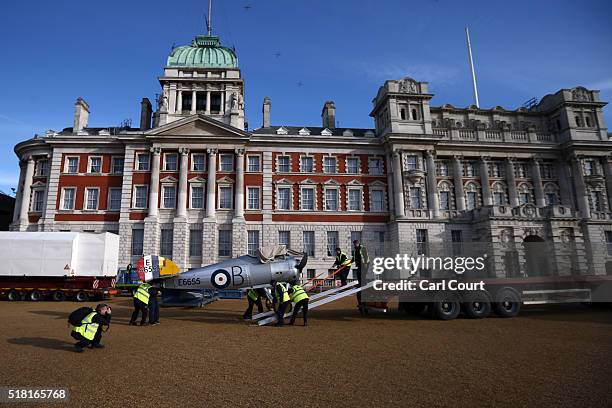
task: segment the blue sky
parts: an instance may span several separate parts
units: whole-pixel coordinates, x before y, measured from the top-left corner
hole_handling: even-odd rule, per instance
[[[371,127],[370,102],[385,79],[397,79],[406,75],[429,82],[435,105],[446,103],[464,107],[473,102],[463,27],[470,26],[482,107],[516,108],[529,99],[578,85],[600,89],[603,101],[612,100],[612,1],[472,1],[438,0],[417,1],[397,0],[216,0],[213,11],[213,28],[225,45],[236,47],[246,86],[247,117],[251,128],[261,126],[261,105],[264,95],[272,99],[272,124],[299,125],[320,125],[320,112],[325,100],[335,100],[340,127]],[[8,191],[17,184],[19,168],[12,148],[18,142],[50,128],[57,130],[72,126],[74,100],[82,95],[91,107],[90,126],[116,126],[129,117],[137,126],[141,97],[154,98],[160,87],[157,81],[172,45],[188,44],[195,34],[204,32],[205,0],[88,2],[67,0],[46,1],[33,0],[26,2],[6,2],[0,6],[0,76],[3,80],[0,102],[0,190]],[[612,123],[612,108],[606,108],[606,122]]]

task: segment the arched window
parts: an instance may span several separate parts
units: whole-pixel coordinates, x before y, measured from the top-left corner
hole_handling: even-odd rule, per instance
[[[420,119],[418,117],[418,112],[416,108],[412,108],[411,112],[412,116],[412,120],[416,120]]]
[[[468,210],[471,210],[480,207],[480,186],[474,182],[470,182],[465,185],[464,191],[465,189],[466,206]]]
[[[517,188],[519,199],[520,204],[522,205],[526,204],[534,202],[533,201],[533,188],[530,184],[526,183],[521,183]]]
[[[492,188],[493,200],[493,204],[497,206],[504,206],[508,204],[507,197],[507,191],[505,183],[497,182],[493,184]]]
[[[546,204],[547,206],[560,204],[559,203],[559,192],[558,194],[559,189],[557,185],[553,183],[546,183],[544,186],[544,192]]]
[[[405,120],[407,119],[406,116],[406,110],[405,108],[401,108],[400,111],[400,116],[401,120]]]

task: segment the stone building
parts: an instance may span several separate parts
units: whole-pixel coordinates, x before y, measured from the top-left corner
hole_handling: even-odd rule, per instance
[[[419,251],[439,243],[493,243],[487,273],[494,277],[573,273],[584,268],[605,275],[609,254],[595,245],[612,244],[612,144],[604,122],[598,91],[577,87],[547,95],[532,107],[519,109],[431,106],[428,84],[408,78],[386,80],[375,96],[371,113],[375,125],[373,129],[336,128],[336,107],[330,100],[323,105],[321,126],[272,124],[270,98],[263,99],[261,127],[251,131],[245,127],[244,84],[235,51],[222,46],[217,36],[197,36],[190,45],[174,48],[159,79],[162,90],[154,112],[149,99],[142,99],[140,127],[88,128],[90,108],[81,97],[75,104],[74,125],[59,132],[51,131],[18,144],[14,149],[22,164],[12,229],[32,231],[110,231],[121,235],[120,263],[133,262],[145,252],[171,257],[181,268],[192,268],[253,251],[260,245],[281,244],[311,254],[307,272],[310,277],[327,270],[333,262],[333,249],[337,246],[349,251],[351,240],[361,238],[373,256],[414,243]],[[531,266],[523,242],[542,241],[567,251],[543,269]]]

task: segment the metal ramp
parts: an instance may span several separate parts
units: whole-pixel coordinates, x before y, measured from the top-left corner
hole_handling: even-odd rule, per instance
[[[316,294],[309,298],[312,300],[315,299],[316,301],[312,303],[309,303],[309,311],[323,305],[340,299],[352,295],[369,288],[374,285],[374,281],[372,281],[363,286],[350,289],[349,287],[354,287],[358,282],[352,282],[351,284],[337,288],[321,293],[319,297],[315,298]],[[258,321],[259,326],[265,325],[276,322],[277,320],[276,314],[272,311],[272,315]],[[293,314],[291,313],[285,313],[284,318],[289,317]],[[336,291],[332,294],[328,292],[332,291]]]

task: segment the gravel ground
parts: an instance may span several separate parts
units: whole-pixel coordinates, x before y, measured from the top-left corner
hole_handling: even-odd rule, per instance
[[[70,406],[105,407],[141,407],[159,405],[190,407],[215,406],[371,406],[467,406],[539,406],[598,407],[611,406],[610,387],[612,380],[612,311],[571,307],[543,307],[524,310],[520,316],[512,319],[490,318],[478,321],[463,319],[444,322],[380,312],[361,319],[354,308],[354,299],[346,299],[312,311],[309,327],[254,327],[240,320],[246,301],[224,300],[202,309],[161,308],[162,325],[150,327],[131,327],[127,325],[132,301],[126,297],[112,300],[114,318],[111,330],[103,336],[104,349],[75,354],[66,321],[68,313],[80,305],[73,303],[0,302],[1,327],[0,340],[0,386],[46,386],[69,387],[71,394]]]

